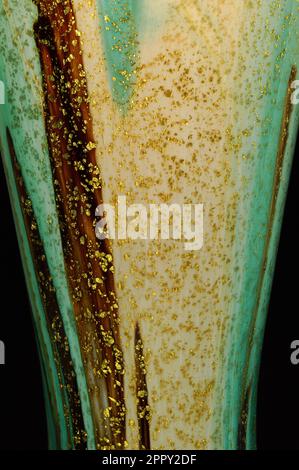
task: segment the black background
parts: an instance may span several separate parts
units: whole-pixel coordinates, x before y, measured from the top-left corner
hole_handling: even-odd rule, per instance
[[[0,450],[47,449],[46,419],[43,403],[41,376],[30,310],[5,180],[1,163],[0,170],[0,338],[6,344],[6,366],[0,366]],[[299,448],[299,366],[292,365],[290,361],[290,344],[295,339],[299,339],[298,282],[298,263],[297,232],[298,161],[299,145],[297,145],[280,244],[265,336],[260,375],[257,417],[257,427],[258,449],[277,450],[294,450]]]

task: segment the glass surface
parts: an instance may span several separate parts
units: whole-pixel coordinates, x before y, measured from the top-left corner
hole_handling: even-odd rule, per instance
[[[255,411],[260,352],[282,216],[298,124],[295,84],[299,58],[298,35],[299,10],[297,0],[208,0],[62,0],[0,0],[0,81],[4,104],[0,104],[0,142],[38,340],[43,373],[50,449],[251,449],[255,447]],[[124,229],[120,202],[149,209],[149,205],[203,205],[203,245],[186,249],[186,238],[169,239],[142,233],[136,219],[130,237],[126,231],[115,239],[100,239],[96,230],[100,218],[96,208],[103,203],[110,204],[117,211],[116,226]]]

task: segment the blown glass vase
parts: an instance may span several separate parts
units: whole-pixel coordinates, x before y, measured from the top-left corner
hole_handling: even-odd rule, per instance
[[[208,0],[0,0],[0,78],[5,95],[0,108],[0,132],[1,150],[19,242],[41,359],[50,449],[254,449],[257,383],[264,326],[298,122],[294,85],[299,59],[299,12],[297,0]],[[120,196],[133,207],[203,204],[203,246],[187,250],[183,239],[142,236],[135,225],[136,236],[99,237],[95,231],[99,220],[97,209],[102,203],[116,206]]]

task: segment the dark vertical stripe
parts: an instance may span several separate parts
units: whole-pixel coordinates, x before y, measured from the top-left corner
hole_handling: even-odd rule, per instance
[[[150,417],[150,410],[148,400],[148,393],[146,375],[146,369],[144,355],[143,344],[141,336],[140,329],[137,322],[135,329],[135,358],[136,380],[137,415],[139,432],[139,446],[140,450],[150,450],[150,429],[149,425]]]

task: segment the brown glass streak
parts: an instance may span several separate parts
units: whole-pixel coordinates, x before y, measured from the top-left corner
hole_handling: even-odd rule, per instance
[[[242,407],[240,416],[239,420],[238,433],[238,450],[245,450],[246,448],[247,430],[248,418],[249,406],[249,402],[251,390],[251,386],[249,386],[246,390],[246,392],[242,402]]]
[[[250,356],[253,344],[254,328],[258,311],[260,304],[263,283],[267,265],[269,248],[276,209],[277,198],[280,186],[282,170],[289,133],[289,125],[293,106],[291,101],[292,89],[292,82],[296,79],[297,71],[296,65],[292,66],[288,82],[288,86],[286,95],[281,127],[279,145],[276,162],[273,185],[273,190],[268,220],[267,231],[267,236],[263,253],[261,273],[258,286],[256,307],[255,308],[251,324],[249,342],[249,347],[247,353],[247,359],[244,373],[243,386],[245,387],[246,380]],[[248,388],[245,392],[243,389],[241,416],[238,433],[239,437],[238,444],[238,448],[241,450],[246,448],[247,418],[249,401],[248,394]]]
[[[95,209],[102,201],[101,182],[93,145],[94,141],[80,41],[71,1],[66,0],[62,2],[52,1],[37,1],[39,12],[39,19],[35,26],[35,34],[43,73],[46,128],[53,171],[57,205],[61,228],[65,261],[72,297],[78,332],[89,391],[98,448],[123,448],[125,444],[125,413],[123,379],[123,358],[120,344],[118,310],[115,292],[111,252],[107,242],[97,240],[95,233]]]
[[[139,446],[140,450],[150,450],[150,430],[149,426],[150,414],[150,410],[148,402],[148,393],[146,375],[146,371],[144,355],[143,346],[140,330],[138,323],[137,322],[135,329],[135,359],[136,381],[137,410],[137,415],[139,431]]]
[[[67,399],[64,404],[69,435],[69,447],[77,449],[86,449],[86,434],[84,427],[81,408],[74,371],[70,354],[68,342],[61,319],[54,286],[53,285],[42,242],[40,237],[31,202],[27,194],[20,168],[18,164],[12,138],[8,128],[7,131],[7,139],[8,145],[22,212],[28,240],[39,286],[41,298],[46,316],[46,319],[61,388],[63,392],[62,396],[66,395]],[[57,442],[59,442],[59,430],[56,416],[56,430]]]

